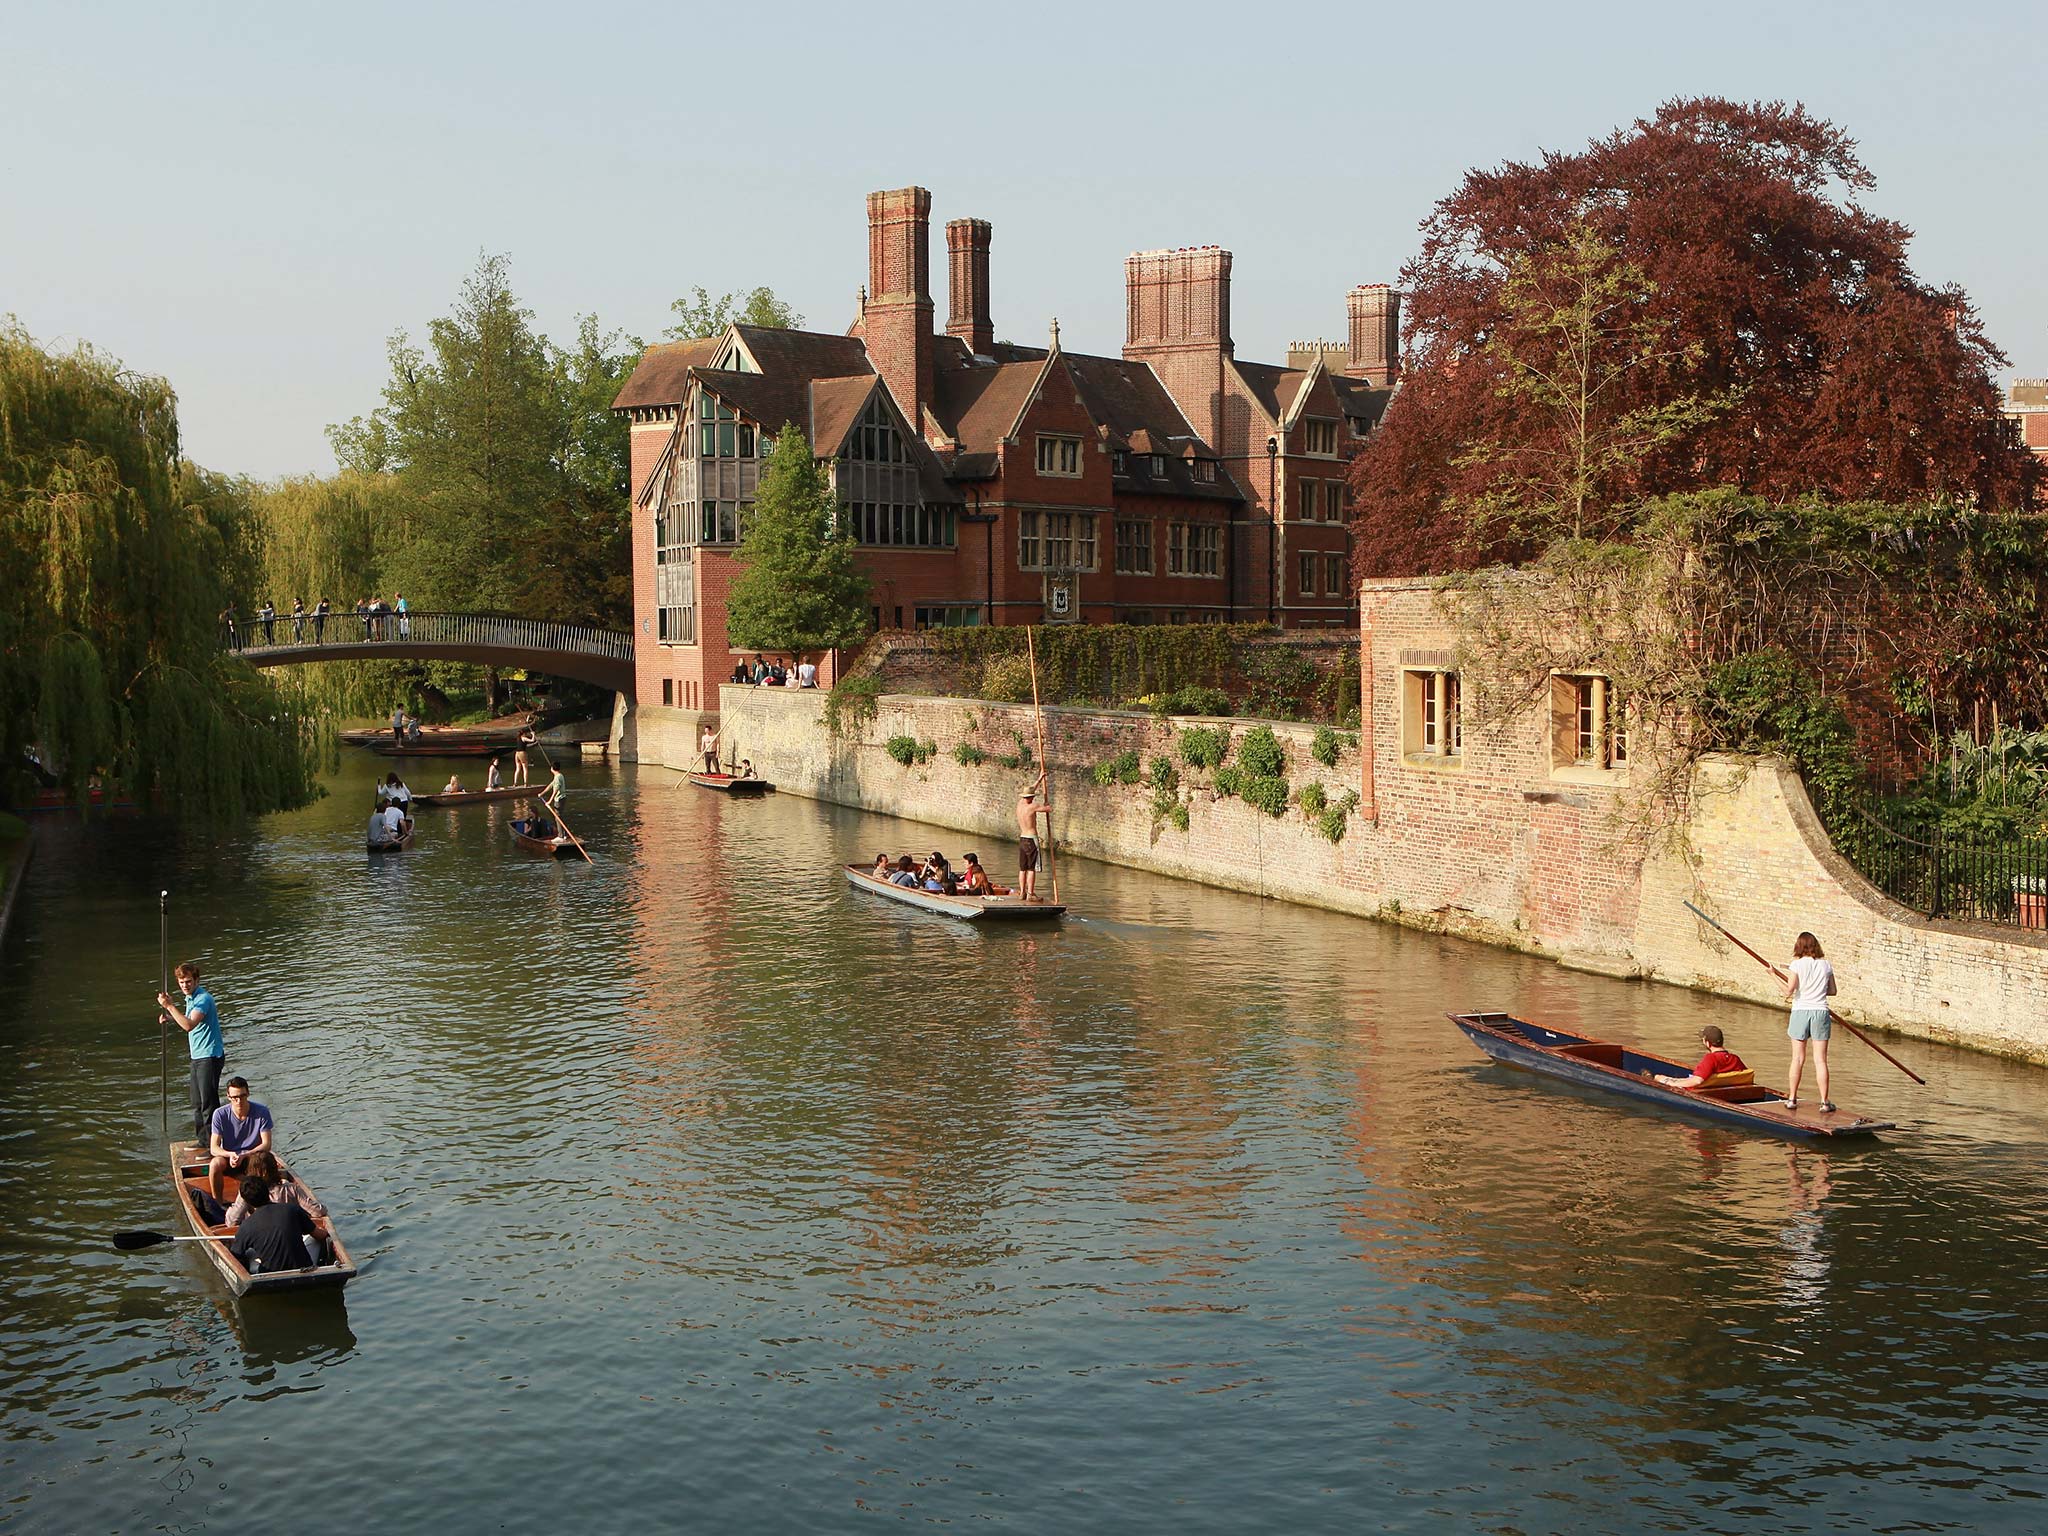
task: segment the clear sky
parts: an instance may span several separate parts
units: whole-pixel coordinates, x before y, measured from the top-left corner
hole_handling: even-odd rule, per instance
[[[188,452],[207,466],[266,477],[331,469],[323,427],[376,405],[388,334],[444,314],[480,251],[510,255],[514,287],[548,333],[565,340],[579,312],[651,339],[685,289],[771,285],[820,329],[844,329],[866,269],[864,194],[916,182],[934,191],[934,224],[969,214],[993,220],[992,309],[998,337],[1037,342],[1056,313],[1068,347],[1114,354],[1122,340],[1122,258],[1133,249],[1215,243],[1234,250],[1234,333],[1240,357],[1278,360],[1289,339],[1342,334],[1345,289],[1395,277],[1425,213],[1471,167],[1578,146],[1682,94],[1797,100],[1850,130],[1879,181],[1868,205],[1913,227],[1920,275],[1967,288],[2019,375],[2048,375],[2047,5],[1931,9],[1923,3],[1503,4],[1070,5],[531,5],[32,5],[0,0],[0,305],[47,345],[85,340],[177,387]],[[932,263],[941,325],[945,308],[943,235]]]

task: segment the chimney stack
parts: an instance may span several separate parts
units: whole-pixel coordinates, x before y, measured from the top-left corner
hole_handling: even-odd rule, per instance
[[[864,313],[864,339],[870,358],[913,430],[921,433],[923,408],[932,399],[934,362],[933,305],[929,290],[929,217],[932,194],[920,187],[870,193],[867,200],[870,235],[869,297]]]
[[[1347,377],[1362,379],[1378,387],[1389,387],[1398,379],[1400,368],[1400,313],[1402,294],[1383,283],[1356,286],[1346,295],[1349,329],[1349,361],[1344,371]]]
[[[1193,426],[1210,446],[1224,451],[1221,435],[1224,359],[1234,352],[1230,332],[1230,251],[1214,246],[1133,253],[1126,259],[1127,329],[1124,358],[1149,364]]]
[[[949,334],[962,340],[972,354],[990,356],[993,346],[993,329],[990,314],[989,254],[993,227],[987,220],[971,219],[950,220],[946,227],[950,273]]]

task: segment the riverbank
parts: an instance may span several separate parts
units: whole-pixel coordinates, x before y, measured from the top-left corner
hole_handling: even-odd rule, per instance
[[[1060,847],[1114,863],[1294,903],[1451,934],[1543,956],[1565,966],[1777,1005],[1781,994],[1769,974],[1691,917],[1684,903],[1699,905],[1768,953],[1786,949],[1801,928],[1821,933],[1845,981],[1839,1013],[1851,1022],[2048,1065],[2048,1025],[2035,1001],[2048,987],[2048,940],[2019,931],[1924,920],[1880,895],[1832,851],[1795,773],[1778,760],[1705,759],[1683,852],[1631,849],[1613,827],[1607,802],[1573,779],[1539,787],[1445,770],[1401,751],[1398,716],[1361,739],[1271,721],[1158,719],[1137,713],[1062,708],[1044,711]],[[832,733],[820,696],[730,687],[721,692],[723,742],[786,792],[961,829],[1008,850],[1016,793],[1037,772],[1031,707],[919,696],[883,696],[873,718]],[[1257,807],[1245,783],[1187,763],[1183,732],[1220,733],[1235,749],[1264,727],[1285,761],[1279,816]],[[689,767],[694,713],[640,709],[632,736],[638,761]],[[1162,758],[1179,781],[1170,794],[1154,778]]]

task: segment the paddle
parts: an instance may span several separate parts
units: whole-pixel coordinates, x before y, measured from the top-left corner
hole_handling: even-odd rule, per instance
[[[548,805],[557,825],[587,863],[595,864],[581,841],[568,826],[560,811],[559,796],[550,797],[543,794],[543,803]],[[541,753],[552,778],[555,772],[551,759],[543,747]]]
[[[145,1249],[171,1242],[232,1241],[235,1234],[211,1234],[203,1236],[187,1236],[167,1234],[148,1230],[116,1232],[112,1238],[114,1248],[121,1251],[132,1251]]]
[[[1782,970],[1738,938],[1724,926],[1688,901],[1682,903],[1689,911],[1720,933],[1738,948],[1783,980],[1788,979]],[[1835,1021],[1918,1084],[1925,1085],[1927,1081],[1905,1065],[1849,1022],[1836,1016]]]

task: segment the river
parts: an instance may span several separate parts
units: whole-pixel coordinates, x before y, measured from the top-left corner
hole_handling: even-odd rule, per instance
[[[1689,1056],[1703,1022],[1781,1082],[1784,1032],[1777,1013],[1074,859],[1059,868],[1076,919],[1051,932],[977,931],[847,891],[833,866],[886,849],[963,851],[962,836],[786,796],[730,804],[654,769],[573,768],[568,810],[598,862],[553,864],[510,847],[504,805],[424,812],[415,850],[372,860],[360,848],[372,760],[351,753],[318,805],[213,836],[132,820],[50,827],[0,968],[6,1007],[0,1262],[6,1530],[693,1530],[771,1532],[968,1522],[1026,1531],[2039,1531],[2048,1521],[2039,1448],[2048,1425],[2048,1154],[2040,1072],[1916,1041],[1887,1043],[1931,1082],[1920,1090],[1851,1038],[1836,1041],[1837,1099],[1902,1126],[1872,1146],[1819,1152],[1615,1106],[1485,1062],[1443,1018],[1446,1007],[1495,1007]],[[174,957],[199,956],[221,1003],[231,1062],[279,1117],[281,1146],[327,1200],[363,1268],[343,1298],[234,1301],[188,1244],[117,1255],[109,1232],[175,1224],[160,1157],[156,891],[170,888]]]

